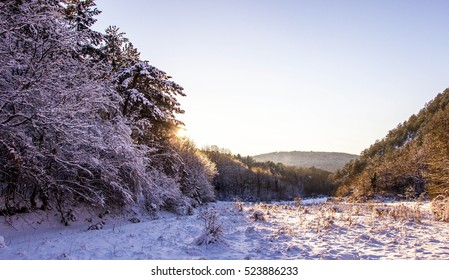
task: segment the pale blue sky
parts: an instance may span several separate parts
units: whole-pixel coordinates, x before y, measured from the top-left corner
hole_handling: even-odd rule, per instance
[[[96,0],[98,8],[103,11],[95,28],[103,31],[108,25],[117,25],[141,52],[141,57],[172,76],[173,80],[185,88],[186,97],[179,99],[186,114],[180,117],[186,124],[188,135],[199,145],[217,145],[243,155],[255,155],[264,152],[302,150],[348,152],[358,154],[412,114],[417,112],[438,93],[449,87],[449,1],[396,1],[392,0],[354,1],[271,1],[225,0],[221,1],[155,0]]]

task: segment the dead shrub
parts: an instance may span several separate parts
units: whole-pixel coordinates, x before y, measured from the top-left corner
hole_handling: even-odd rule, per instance
[[[204,223],[204,228],[202,233],[196,240],[196,245],[207,245],[219,242],[221,241],[224,233],[222,226],[218,221],[218,214],[215,209],[211,208],[212,209],[207,209],[200,212],[199,217]]]
[[[445,197],[441,195],[440,195],[436,197],[436,198],[432,200],[431,205],[431,210],[435,220],[440,221],[449,222],[449,197]]]
[[[238,212],[242,212],[243,210],[243,205],[242,201],[238,200],[236,200],[234,205]]]
[[[265,213],[259,210],[257,210],[252,214],[251,219],[255,221],[266,221],[265,214]]]

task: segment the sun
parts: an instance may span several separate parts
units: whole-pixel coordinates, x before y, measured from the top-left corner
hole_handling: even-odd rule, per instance
[[[177,137],[182,138],[186,138],[187,136],[187,129],[184,127],[179,127],[176,133]]]

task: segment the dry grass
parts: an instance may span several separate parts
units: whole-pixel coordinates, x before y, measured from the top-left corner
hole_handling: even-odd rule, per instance
[[[322,204],[298,204],[294,202],[290,204],[253,204],[244,208],[252,213],[248,217],[254,221],[265,221],[261,223],[253,223],[254,230],[271,242],[275,242],[276,248],[282,248],[282,242],[288,242],[291,248],[300,248],[308,257],[318,258],[322,249],[324,258],[332,258],[339,254],[337,249],[339,245],[351,252],[341,258],[346,259],[360,258],[357,252],[370,252],[362,259],[369,259],[384,249],[389,258],[399,258],[406,255],[410,256],[410,250],[414,250],[412,244],[418,244],[415,254],[416,258],[434,258],[440,247],[432,251],[433,246],[438,247],[438,244],[426,243],[425,239],[420,239],[419,234],[426,232],[426,228],[432,228],[432,223],[436,223],[430,210],[430,204],[424,201],[406,202],[368,202],[362,203],[346,201],[328,201]],[[447,210],[445,204],[439,205],[433,204],[432,212],[441,209]],[[438,216],[442,221],[445,216]],[[310,251],[310,247],[316,250]],[[423,250],[427,250],[424,256]],[[449,200],[441,200],[445,202]]]
[[[273,242],[273,241],[281,239],[289,238],[293,238],[297,235],[296,234],[293,228],[288,225],[282,225],[281,227],[275,230],[274,234],[271,235],[269,240]]]
[[[252,214],[250,217],[253,221],[267,221],[267,216],[275,220],[273,215],[279,215],[290,216],[294,218],[287,223],[280,225],[272,235],[276,237],[283,236],[290,236],[297,234],[295,231],[314,233],[318,236],[325,236],[330,231],[338,231],[342,234],[349,234],[351,229],[356,230],[366,229],[371,234],[384,234],[389,231],[398,232],[398,240],[402,240],[407,236],[408,228],[416,224],[420,224],[424,220],[429,218],[429,214],[424,212],[421,202],[411,203],[360,203],[341,201],[335,201],[322,204],[310,205],[305,205],[293,203],[289,205],[269,204],[258,204],[250,207]]]
[[[392,208],[388,213],[388,215],[396,221],[411,222],[421,223],[423,216],[422,212],[420,208],[420,204],[419,203],[411,207],[402,204],[398,206]]]
[[[294,200],[294,205],[296,206],[300,206],[302,202],[302,198],[300,197],[295,197]]]

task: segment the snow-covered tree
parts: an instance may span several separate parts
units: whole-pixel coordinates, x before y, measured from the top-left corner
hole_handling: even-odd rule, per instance
[[[217,173],[215,164],[204,154],[200,151],[190,139],[186,138],[180,138],[173,144],[180,158],[180,181],[182,193],[192,201],[191,205],[196,205],[211,201],[215,199],[214,187],[212,185],[212,181]]]
[[[110,26],[106,31],[104,44],[101,49],[112,67],[112,78],[119,93],[123,98],[122,113],[130,119],[134,125],[136,140],[140,143],[151,143],[157,140],[165,140],[171,137],[178,127],[183,124],[176,117],[177,114],[182,114],[183,112],[177,99],[178,96],[185,96],[183,88],[176,83],[171,81],[171,77],[159,69],[140,59],[140,54],[132,44],[118,28],[114,26]]]
[[[125,35],[125,33],[120,31],[119,27],[113,26],[109,26],[105,31],[104,39],[104,43],[101,50],[109,63],[111,64],[113,72],[118,72],[125,68],[130,66],[140,61],[140,54]]]
[[[94,57],[97,61],[104,57],[98,47],[104,40],[104,35],[91,29],[91,27],[97,20],[94,18],[101,13],[96,7],[94,0],[60,0],[60,5],[68,26],[71,29],[78,31],[77,43],[81,46],[82,53],[86,56]]]
[[[137,62],[129,67],[123,68],[118,74],[115,79],[118,91],[121,95],[123,99],[122,111],[124,115],[129,117],[137,123],[144,121],[148,121],[147,126],[151,126],[151,137],[154,139],[139,139],[145,141],[157,139],[160,140],[171,136],[178,126],[183,123],[176,119],[176,114],[184,113],[175,97],[179,95],[184,97],[183,88],[174,82],[170,81],[170,77],[164,72],[148,64],[148,62]]]
[[[64,12],[70,24],[78,31],[86,30],[91,32],[90,28],[97,20],[94,18],[101,13],[96,7],[94,0],[63,0],[62,3],[65,4]]]
[[[98,78],[100,71],[84,61],[77,40],[78,32],[68,29],[57,1],[18,1],[8,0],[1,3],[0,16],[0,140],[0,182],[3,211],[12,213],[20,208],[47,207],[57,207],[63,212],[64,205],[78,201],[97,206],[122,205],[134,201],[141,188],[147,187],[150,179],[146,174],[145,146],[135,146],[130,136],[131,130],[118,109],[121,99],[110,82]]]

